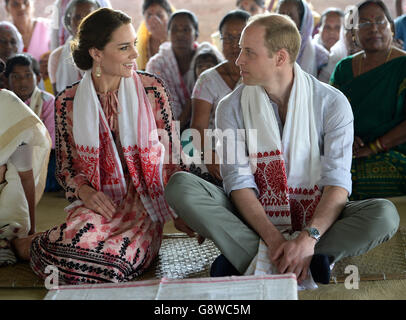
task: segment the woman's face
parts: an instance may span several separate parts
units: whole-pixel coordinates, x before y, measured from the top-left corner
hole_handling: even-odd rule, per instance
[[[193,48],[193,44],[196,39],[196,31],[191,21],[187,15],[182,14],[175,17],[172,21],[171,26],[169,30],[169,39],[172,44],[172,48],[175,50],[188,51]]]
[[[291,2],[284,2],[279,6],[278,13],[281,14],[288,15],[295,23],[298,29],[299,31],[301,27],[301,18],[300,18],[298,6],[295,3]]]
[[[8,4],[6,5],[6,9],[11,16],[13,21],[16,22],[22,19],[29,19],[33,18],[33,1],[31,0],[9,0]]]
[[[99,63],[102,71],[102,75],[113,77],[131,77],[133,72],[136,68],[136,59],[138,55],[136,48],[136,33],[132,24],[130,23],[117,28],[112,34],[111,40],[106,45],[104,49],[99,52],[96,63]]]
[[[158,4],[152,4],[144,13],[144,17],[148,31],[152,34],[153,37],[159,39],[163,37],[162,32],[164,32],[166,37],[167,25],[169,17],[167,11],[162,7]]]
[[[239,55],[240,51],[239,43],[242,32],[246,24],[246,22],[242,20],[236,19],[232,19],[234,20],[230,20],[224,24],[221,31],[222,47],[222,51],[225,58],[230,62],[234,64]]]
[[[392,33],[390,24],[388,20],[385,15],[384,11],[378,5],[374,4],[370,4],[362,8],[359,12],[359,20],[358,25],[356,31],[356,35],[359,43],[362,48],[366,51],[375,51],[388,50],[392,42]]]
[[[0,58],[5,61],[11,56],[17,53],[18,49],[17,42],[18,44],[18,39],[16,38],[14,33],[10,30],[5,28],[1,28],[0,31]]]
[[[91,3],[79,3],[73,8],[70,20],[70,25],[72,32],[73,35],[76,35],[81,21],[89,14],[95,10],[96,10],[96,7]]]
[[[249,12],[251,16],[262,13],[265,11],[265,8],[260,7],[254,0],[242,0],[239,5],[238,8],[245,11]]]

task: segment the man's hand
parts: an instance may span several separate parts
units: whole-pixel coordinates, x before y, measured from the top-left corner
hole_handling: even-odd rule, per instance
[[[116,212],[116,206],[111,198],[110,198],[102,192],[99,192],[87,185],[83,185],[79,191],[79,197],[83,202],[86,208],[92,210],[101,215],[110,221]]]
[[[299,283],[306,279],[312,258],[314,254],[314,247],[316,243],[316,240],[308,236],[307,232],[302,232],[296,239],[283,242],[276,250],[272,256],[271,255],[271,260],[275,265],[280,273],[295,273]]]

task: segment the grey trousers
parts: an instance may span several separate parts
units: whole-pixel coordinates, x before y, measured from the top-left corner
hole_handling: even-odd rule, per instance
[[[250,263],[257,253],[259,242],[259,235],[245,223],[230,200],[222,189],[192,174],[184,172],[178,172],[171,177],[165,189],[165,196],[168,203],[183,220],[194,230],[206,238],[211,239],[219,249],[240,273],[244,273]],[[332,257],[335,263],[344,257],[360,255],[388,240],[396,233],[399,225],[399,216],[396,208],[390,200],[380,199],[370,199],[361,201],[352,201],[348,202],[338,219],[321,238],[315,247],[315,253],[322,253]]]

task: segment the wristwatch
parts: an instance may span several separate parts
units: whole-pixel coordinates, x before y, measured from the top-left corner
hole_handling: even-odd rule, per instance
[[[308,227],[304,228],[304,231],[307,231],[310,237],[316,240],[317,243],[320,240],[321,236],[318,230],[319,229],[317,229],[313,227]]]

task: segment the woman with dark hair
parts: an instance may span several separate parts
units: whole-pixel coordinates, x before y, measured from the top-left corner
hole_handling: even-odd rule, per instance
[[[240,82],[240,71],[235,63],[240,52],[239,43],[241,34],[250,16],[248,12],[240,10],[233,10],[225,15],[222,19],[219,25],[219,30],[222,42],[222,52],[226,60],[220,64],[204,72],[198,79],[194,88],[192,96],[192,113],[191,128],[195,129],[199,132],[201,139],[200,145],[195,145],[196,151],[200,154],[205,152],[204,145],[205,129],[215,130],[215,113],[217,106],[221,99],[234,90],[234,89]],[[213,143],[206,163],[201,166],[201,170],[210,176],[205,179],[220,185],[222,179],[219,170],[219,162],[215,155],[215,145]]]
[[[57,98],[55,105],[57,169],[56,176],[66,192],[66,196],[72,204],[65,209],[68,214],[66,222],[41,234],[16,241],[15,246],[18,257],[29,260],[34,273],[45,279],[45,269],[49,264],[58,267],[60,281],[69,284],[131,281],[145,271],[156,256],[160,248],[164,223],[173,216],[164,198],[164,186],[172,173],[181,169],[176,165],[168,164],[165,152],[172,155],[172,140],[176,144],[176,131],[171,121],[172,116],[167,94],[160,80],[146,73],[138,74],[135,69],[137,53],[135,48],[136,36],[130,17],[120,11],[103,8],[93,12],[83,20],[73,44],[73,58],[77,66],[86,72],[80,82],[68,87]],[[167,133],[168,139],[159,140],[158,131]]]
[[[167,32],[167,26],[168,20],[174,10],[173,8],[167,0],[145,0],[142,7],[142,11],[144,18],[139,27],[137,33],[137,50],[138,54],[137,61],[137,68],[140,70],[145,70],[148,60],[157,53],[161,44],[167,40],[168,33]]]
[[[0,167],[0,266],[13,264],[17,261],[11,245],[18,238],[22,238],[35,233],[35,207],[41,198],[44,190],[47,170],[47,161],[52,142],[44,125],[31,109],[27,106],[12,92],[0,88]],[[0,58],[0,75],[5,69],[5,64]]]
[[[82,74],[78,68],[76,67],[72,58],[72,54],[70,46],[70,42],[76,34],[80,23],[84,17],[85,17],[93,11],[101,7],[97,0],[71,0],[67,6],[63,20],[64,26],[70,35],[65,44],[52,51],[48,63],[48,69],[49,75],[54,91],[56,94],[64,90],[69,85],[81,79]]]
[[[146,71],[157,75],[162,78],[169,91],[172,98],[172,107],[175,120],[180,121],[180,125],[181,131],[188,127],[190,121],[191,111],[191,94],[195,83],[194,66],[194,60],[198,52],[204,49],[210,48],[222,59],[221,54],[210,44],[206,42],[199,44],[196,42],[199,32],[197,17],[191,11],[185,10],[179,10],[172,14],[168,22],[168,26],[169,42],[166,42],[161,45],[157,54],[150,59],[146,67]]]
[[[354,115],[354,136],[352,172],[353,189],[351,198],[355,200],[371,198],[398,196],[406,194],[406,57],[406,53],[393,45],[392,19],[386,6],[383,1],[375,0],[368,0],[358,5],[358,18],[355,22],[353,35],[358,44],[363,50],[340,61],[331,78],[331,83],[345,94],[350,101]]]
[[[308,4],[303,0],[280,0],[278,6],[277,13],[288,15],[295,23],[301,35],[301,45],[298,57],[296,61],[303,70],[316,77],[318,77],[319,73],[323,67],[327,65],[329,56],[329,52],[322,46],[312,42],[312,35],[314,27],[314,20],[312,12]]]

